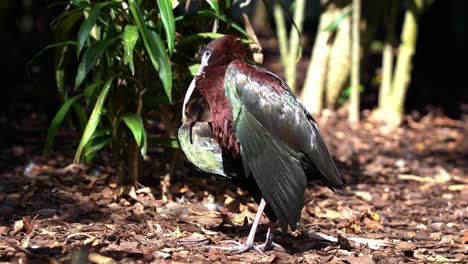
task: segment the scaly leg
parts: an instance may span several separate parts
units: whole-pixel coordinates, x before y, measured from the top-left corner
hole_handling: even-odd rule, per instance
[[[227,241],[227,243],[235,244],[238,245],[232,248],[228,247],[210,246],[210,248],[213,248],[222,250],[226,250],[232,253],[242,253],[250,250],[253,249],[257,252],[263,255],[265,255],[263,251],[258,247],[254,245],[254,239],[259,222],[265,208],[266,204],[265,200],[262,198],[256,215],[250,231],[247,239],[245,243],[243,244],[236,241]]]
[[[272,248],[278,251],[282,251],[285,252],[285,249],[280,245],[274,242],[273,241],[274,236],[273,231],[276,225],[272,222],[271,221],[268,225],[268,229],[265,242],[257,247],[263,251],[266,251],[272,249]]]

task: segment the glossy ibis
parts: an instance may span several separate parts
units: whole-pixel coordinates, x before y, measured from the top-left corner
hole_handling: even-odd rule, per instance
[[[185,123],[179,130],[179,137],[182,148],[191,163],[203,171],[228,179],[235,185],[250,192],[259,204],[259,208],[246,242],[228,249],[234,252],[244,252],[253,248],[259,252],[276,244],[272,242],[273,237],[269,228],[266,242],[259,246],[254,246],[254,236],[262,214],[265,213],[272,223],[278,222],[284,233],[289,227],[295,231],[304,203],[304,193],[308,179],[318,179],[332,189],[342,187],[344,181],[339,172],[320,135],[317,124],[285,83],[273,73],[260,67],[247,63],[248,49],[235,36],[225,36],[212,41],[201,52],[201,65],[198,72],[192,81],[185,96],[182,115],[185,121],[185,107],[196,87],[207,102],[211,113],[211,122]]]

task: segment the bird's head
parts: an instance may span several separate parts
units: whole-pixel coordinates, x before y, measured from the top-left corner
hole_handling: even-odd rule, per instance
[[[196,86],[196,78],[203,74],[206,74],[205,70],[206,70],[208,66],[213,67],[221,67],[229,65],[233,61],[237,59],[241,59],[242,60],[248,58],[248,50],[246,46],[242,44],[240,40],[234,36],[230,35],[227,35],[220,38],[211,41],[206,47],[202,49],[200,54],[201,60],[200,68],[194,77],[188,89],[184,98],[182,113],[183,121],[184,123],[186,120],[185,109],[188,102]]]

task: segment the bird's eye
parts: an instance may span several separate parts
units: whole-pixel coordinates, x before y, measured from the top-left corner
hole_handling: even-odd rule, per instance
[[[209,65],[208,64],[208,62],[211,55],[211,51],[207,50],[203,53],[201,64],[203,66]]]

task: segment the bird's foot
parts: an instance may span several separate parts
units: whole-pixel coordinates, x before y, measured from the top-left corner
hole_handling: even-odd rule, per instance
[[[262,246],[257,246],[252,243],[241,243],[233,240],[229,240],[224,243],[237,245],[233,247],[212,246],[207,246],[205,247],[221,250],[227,251],[232,254],[238,254],[253,250],[261,255],[266,255],[262,249],[260,247]]]
[[[262,244],[257,246],[258,249],[262,250],[262,252],[265,252],[272,249],[276,251],[285,252],[287,252],[286,251],[283,246],[280,245],[274,242],[272,242],[270,243],[266,242]]]

